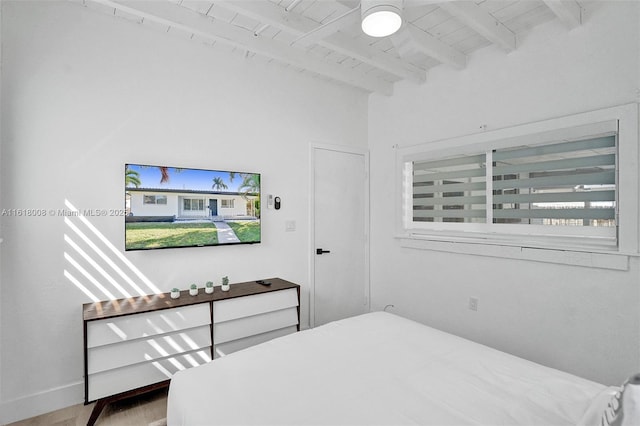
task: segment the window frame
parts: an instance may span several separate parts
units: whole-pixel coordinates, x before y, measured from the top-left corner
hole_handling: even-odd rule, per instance
[[[220,208],[231,209],[235,208],[235,199],[221,199]]]
[[[182,210],[186,212],[204,212],[206,208],[206,204],[202,198],[193,198],[183,197],[182,200],[182,205],[183,209]],[[202,209],[193,209],[192,207],[194,200],[198,205],[199,208],[201,203],[203,207]],[[186,202],[189,201],[189,208],[186,208]]]
[[[396,189],[396,237],[404,240],[441,241],[530,247],[610,253],[614,252],[634,254],[638,253],[639,228],[638,223],[638,104],[629,104],[616,107],[558,118],[428,143],[404,147],[396,147],[396,166],[397,170]],[[477,155],[497,149],[503,149],[526,145],[537,145],[556,141],[582,139],[612,132],[617,131],[617,186],[616,215],[617,241],[612,241],[606,235],[606,228],[590,227],[592,231],[585,237],[582,227],[517,224],[503,224],[484,223],[414,222],[412,218],[413,200],[406,190],[412,186],[412,176],[408,167],[412,161],[429,160],[464,155]],[[487,204],[493,204],[491,200],[487,200]]]
[[[143,204],[146,205],[167,205],[167,196],[165,195],[145,194],[143,196]],[[147,197],[153,197],[153,202],[147,202]],[[164,200],[164,202],[160,203],[158,201],[159,198]]]

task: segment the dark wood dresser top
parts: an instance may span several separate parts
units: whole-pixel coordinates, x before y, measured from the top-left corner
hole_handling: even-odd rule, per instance
[[[171,299],[170,293],[165,293],[91,303],[83,304],[83,320],[89,321],[165,309],[223,300],[239,297],[293,288],[299,288],[299,285],[279,278],[269,278],[264,280],[272,283],[270,285],[261,285],[254,281],[231,284],[230,291],[223,292],[219,286],[215,286],[214,292],[210,294],[205,293],[204,288],[199,288],[198,296],[191,296],[188,290],[182,290],[179,299]]]

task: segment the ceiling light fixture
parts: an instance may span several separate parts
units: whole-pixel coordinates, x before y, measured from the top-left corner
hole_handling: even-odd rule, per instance
[[[361,24],[364,33],[373,37],[383,37],[388,36],[394,33],[401,27],[402,23],[401,13],[402,7],[402,0],[361,0],[361,15],[362,19]]]

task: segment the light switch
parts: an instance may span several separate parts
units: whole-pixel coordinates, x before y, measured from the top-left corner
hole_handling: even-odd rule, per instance
[[[285,223],[285,230],[288,232],[292,232],[296,230],[296,221],[294,220],[287,220]]]

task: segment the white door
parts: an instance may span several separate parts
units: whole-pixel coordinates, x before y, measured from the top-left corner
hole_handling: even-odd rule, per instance
[[[368,275],[368,157],[365,151],[354,151],[343,148],[313,146],[312,151],[313,182],[312,207],[313,222],[312,253],[313,280],[311,292],[311,326],[321,325],[328,322],[360,314],[368,311],[369,296]]]

